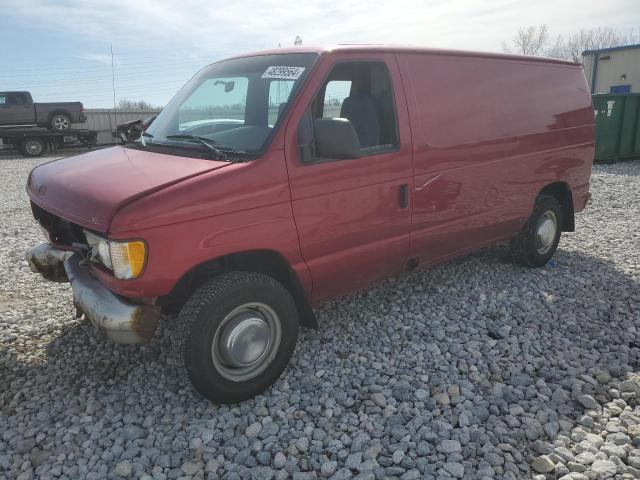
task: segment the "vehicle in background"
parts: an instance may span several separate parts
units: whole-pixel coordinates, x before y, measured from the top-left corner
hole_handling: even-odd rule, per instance
[[[316,327],[313,306],[400,272],[454,258],[493,244],[509,243],[514,260],[523,265],[542,268],[554,254],[563,231],[575,231],[574,214],[584,209],[590,197],[589,184],[594,152],[594,116],[582,66],[566,61],[520,56],[430,49],[375,46],[342,46],[329,49],[300,47],[250,54],[221,61],[197,72],[136,142],[40,165],[30,173],[27,188],[34,216],[49,235],[49,243],[33,248],[27,256],[31,269],[54,281],[70,281],[76,306],[109,339],[123,343],[142,343],[152,339],[162,310],[179,310],[174,342],[184,370],[197,390],[208,399],[232,403],[252,397],[269,387],[282,373],[295,347],[299,326]]]
[[[156,117],[156,115],[143,119],[139,119],[119,124],[116,127],[116,131],[112,132],[112,136],[120,141],[124,144],[138,139],[141,133],[145,131],[151,124]]]
[[[49,130],[34,128],[4,128],[0,127],[0,150],[16,150],[26,157],[41,157],[45,152],[56,153],[62,148],[85,147],[90,147],[96,145],[97,139],[97,132],[86,129],[54,130]]]
[[[71,129],[73,123],[84,123],[87,119],[84,113],[84,108],[82,102],[34,103],[31,94],[25,91],[0,92],[0,127],[23,127],[36,126],[56,130],[66,130]]]

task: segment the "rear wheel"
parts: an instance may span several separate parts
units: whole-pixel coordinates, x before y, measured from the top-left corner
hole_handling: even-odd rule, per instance
[[[27,138],[22,141],[19,148],[20,152],[26,157],[38,157],[42,156],[46,149],[46,144],[42,139],[36,138]]]
[[[517,237],[511,241],[510,248],[514,260],[521,264],[532,267],[541,267],[546,265],[556,251],[561,236],[562,214],[561,206],[553,196],[541,195],[537,199],[531,216]]]
[[[197,391],[208,399],[222,403],[236,403],[253,397],[271,386],[284,370],[294,350],[297,337],[298,325],[297,310],[293,298],[283,286],[270,277],[258,273],[232,272],[213,279],[197,290],[184,306],[178,317],[178,333],[175,344],[184,371]]]
[[[51,129],[56,130],[66,130],[70,129],[72,124],[69,116],[62,114],[57,114],[52,117],[50,124]]]

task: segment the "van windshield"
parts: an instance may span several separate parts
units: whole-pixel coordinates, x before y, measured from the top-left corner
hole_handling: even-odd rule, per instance
[[[148,128],[146,137],[137,141],[138,147],[151,148],[155,146],[203,150],[202,142],[194,141],[196,135],[222,151],[256,154],[263,150],[277,128],[284,113],[296,94],[318,55],[313,53],[294,53],[255,56],[231,59],[212,64],[196,74],[169,103]]]

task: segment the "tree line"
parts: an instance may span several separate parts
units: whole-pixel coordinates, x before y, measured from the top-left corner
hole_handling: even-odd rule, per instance
[[[543,56],[568,60],[582,63],[582,51],[622,46],[640,43],[640,33],[634,30],[625,32],[608,27],[603,27],[588,29],[583,29],[571,35],[564,37],[560,35],[554,36],[546,24],[535,26],[520,27],[511,40],[502,42],[503,52],[526,55]]]

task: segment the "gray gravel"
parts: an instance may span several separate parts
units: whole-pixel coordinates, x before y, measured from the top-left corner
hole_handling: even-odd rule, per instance
[[[42,240],[29,212],[24,189],[27,173],[39,161],[0,158],[0,478],[138,478],[311,479],[524,478],[573,480],[640,477],[640,284],[640,161],[596,167],[592,184],[593,202],[577,220],[577,233],[565,235],[553,262],[543,269],[533,270],[512,265],[501,246],[435,268],[392,279],[371,290],[328,303],[319,311],[320,331],[304,331],[289,368],[267,394],[237,406],[218,406],[201,399],[172,374],[175,360],[170,352],[171,321],[166,319],[151,345],[141,348],[114,345],[100,339],[86,322],[74,319],[69,287],[45,282],[30,272],[23,258],[25,249]]]

